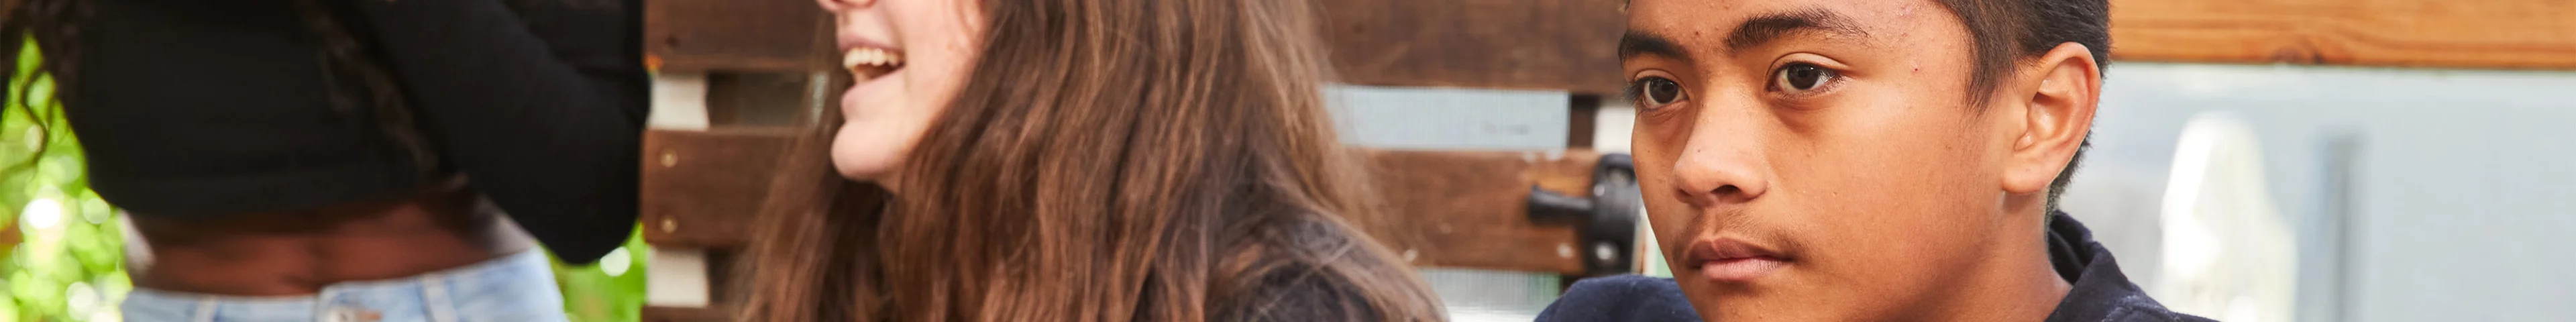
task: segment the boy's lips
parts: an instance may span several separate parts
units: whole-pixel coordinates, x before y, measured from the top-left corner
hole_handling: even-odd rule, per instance
[[[1791,258],[1769,248],[1732,238],[1721,238],[1696,242],[1690,246],[1687,259],[1690,267],[1696,269],[1701,276],[1717,282],[1738,283],[1749,282],[1785,267],[1792,262]]]

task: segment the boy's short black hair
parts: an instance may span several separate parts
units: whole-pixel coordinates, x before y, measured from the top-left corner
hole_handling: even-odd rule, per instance
[[[2005,75],[2022,60],[2043,54],[2061,44],[2071,42],[2087,46],[2099,67],[2107,72],[2110,44],[2107,0],[1938,0],[1962,21],[1974,42],[1972,49],[1975,63],[1969,100],[1976,106],[1984,106]],[[2089,133],[2076,154],[2050,185],[2047,194],[2047,211],[2057,211],[2059,197],[2068,183],[2089,144]]]

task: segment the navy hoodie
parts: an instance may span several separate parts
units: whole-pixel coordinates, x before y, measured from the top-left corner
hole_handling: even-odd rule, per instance
[[[2110,252],[2092,238],[2088,229],[2065,213],[2053,213],[2048,235],[2053,268],[2073,287],[2045,321],[2213,321],[2208,319],[2170,311],[2148,296],[2122,273]],[[1558,300],[1543,311],[1536,321],[1701,321],[1673,279],[1632,275],[1587,279],[1577,282]]]

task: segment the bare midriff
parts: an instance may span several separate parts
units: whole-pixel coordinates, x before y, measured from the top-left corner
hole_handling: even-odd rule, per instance
[[[129,216],[147,244],[151,258],[133,276],[138,287],[169,291],[241,296],[292,296],[318,293],[325,286],[342,282],[395,279],[466,266],[528,249],[534,243],[497,211],[477,211],[478,194],[454,185],[438,185],[389,200],[342,203],[306,211],[238,214],[200,219],[176,219],[147,216]]]

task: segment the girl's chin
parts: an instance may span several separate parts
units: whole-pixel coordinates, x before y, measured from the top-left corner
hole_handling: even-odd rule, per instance
[[[891,171],[875,171],[856,169],[846,169],[840,169],[840,176],[845,179],[853,182],[862,183],[873,185],[891,192],[895,191],[899,186],[896,184]]]
[[[874,153],[875,151],[848,151],[840,149],[855,148],[847,146],[837,146],[831,156],[833,168],[844,178],[856,181],[873,182],[891,173],[898,160],[892,157],[893,153]]]
[[[837,171],[843,178],[855,181],[866,182],[878,182],[880,178],[884,177],[892,171],[886,170],[886,167],[867,164],[855,164],[836,158],[835,163],[835,167]]]

